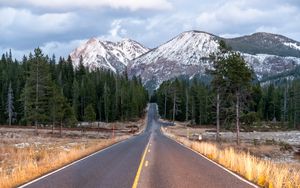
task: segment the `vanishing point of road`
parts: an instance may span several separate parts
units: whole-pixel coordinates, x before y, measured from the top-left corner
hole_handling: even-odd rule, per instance
[[[44,176],[20,187],[33,188],[112,188],[202,188],[246,188],[255,186],[212,162],[163,135],[160,131],[160,126],[166,125],[158,121],[157,107],[156,104],[150,104],[148,112],[147,126],[144,132],[138,135],[100,151],[84,159],[74,163],[53,173]]]

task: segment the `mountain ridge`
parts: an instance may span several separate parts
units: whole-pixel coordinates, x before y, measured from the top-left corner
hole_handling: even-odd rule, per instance
[[[193,31],[187,31],[180,34],[168,41],[144,54],[130,62],[127,69],[130,76],[140,76],[142,79],[145,86],[151,90],[156,89],[163,81],[184,75],[188,75],[192,77],[197,74],[205,75],[207,69],[211,69],[212,65],[209,59],[209,55],[214,52],[217,52],[219,40],[228,40],[206,32],[191,30]],[[281,73],[282,71],[291,69],[300,64],[300,59],[297,57],[290,57],[280,56],[276,53],[264,54],[252,54],[247,50],[234,50],[239,51],[246,61],[253,69],[259,79],[266,75]],[[285,48],[284,42],[294,42],[294,40],[282,37],[280,38],[282,45]],[[264,35],[271,35],[266,37],[268,38],[278,40],[279,36],[265,33]],[[259,32],[258,34],[254,34],[254,36],[261,35]],[[268,45],[261,47],[264,48],[268,48]],[[261,50],[263,53],[264,49]]]
[[[209,59],[210,54],[217,52],[220,39],[224,40],[233,50],[241,53],[248,65],[252,67],[258,78],[280,73],[286,70],[289,70],[300,64],[300,43],[282,35],[261,32],[234,38],[224,38],[204,31],[190,30],[181,33],[153,49],[147,48],[137,42],[130,39],[126,39],[118,42],[102,41],[95,38],[90,39],[87,43],[79,47],[71,53],[77,58],[72,58],[78,64],[78,57],[83,55],[83,63],[91,68],[104,68],[112,71],[116,73],[121,73],[127,70],[129,77],[140,76],[145,86],[151,89],[155,89],[164,81],[178,76],[182,76],[186,75],[192,77],[198,74],[206,75],[205,70],[210,69],[212,65]]]

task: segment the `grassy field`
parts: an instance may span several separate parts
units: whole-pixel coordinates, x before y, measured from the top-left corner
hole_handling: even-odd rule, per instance
[[[186,131],[188,130],[183,131],[183,127],[175,128],[177,127],[168,128],[170,127],[162,129],[165,134],[192,149],[215,161],[223,166],[253,182],[262,187],[276,188],[287,187],[300,188],[300,163],[296,162],[282,162],[274,161],[270,159],[266,159],[258,156],[246,150],[247,145],[241,146],[236,146],[232,143],[227,143],[223,144],[217,143],[210,141],[196,141],[188,139],[186,133],[193,130]],[[266,153],[268,150],[263,147],[256,153]],[[205,131],[198,129],[199,133]]]
[[[119,123],[121,127],[117,124],[113,125],[105,125],[114,127],[119,130],[115,132],[113,137],[112,132],[95,132],[91,131],[85,132],[68,130],[63,132],[63,136],[61,138],[58,130],[57,129],[53,135],[50,130],[44,129],[39,131],[39,135],[35,135],[34,129],[6,128],[0,128],[0,188],[15,187],[19,185],[65,165],[90,154],[129,137],[132,135],[125,127],[134,124],[139,126],[140,130],[143,129],[144,119],[137,122],[130,122],[123,124]]]
[[[241,132],[240,135],[241,143],[238,147],[236,144],[236,134],[233,132],[221,132],[220,135],[221,142],[220,143],[220,147],[233,147],[238,150],[242,150],[258,157],[270,159],[274,161],[281,162],[300,162],[300,156],[294,155],[295,151],[299,148],[300,150],[300,131],[278,131],[276,132]],[[188,137],[192,139],[197,137],[197,135],[201,135],[204,141],[213,142],[216,140],[215,135],[216,135],[214,127],[186,127],[182,122],[177,122],[176,126],[168,127],[168,132],[181,137]]]

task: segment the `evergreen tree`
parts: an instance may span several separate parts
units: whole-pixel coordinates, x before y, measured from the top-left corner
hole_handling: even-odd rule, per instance
[[[35,127],[37,132],[38,125],[41,123],[46,123],[49,119],[49,101],[51,94],[51,79],[48,65],[46,64],[46,60],[42,53],[42,51],[38,48],[37,48],[33,57],[30,63],[30,67],[29,74],[26,81],[26,86],[23,91],[24,97],[23,99],[25,103],[26,107],[25,107],[27,119],[31,122],[34,122]]]
[[[252,72],[247,66],[244,60],[239,53],[230,53],[227,58],[226,56],[225,65],[224,78],[226,81],[227,89],[228,87],[233,94],[235,98],[236,123],[237,140],[237,144],[241,143],[240,142],[239,138],[240,126],[240,117],[241,109],[240,109],[243,96],[247,91],[249,91],[250,86],[252,78]]]
[[[50,104],[49,105],[51,109],[52,128],[52,134],[56,123],[59,123],[60,125],[60,135],[62,135],[62,128],[63,120],[65,113],[65,106],[66,101],[63,95],[61,90],[58,86],[54,85],[52,87],[52,96],[50,100],[49,99]]]
[[[96,114],[92,105],[90,103],[85,109],[84,116],[84,120],[90,123],[96,120]]]
[[[219,141],[220,123],[220,113],[221,97],[221,93],[225,91],[226,87],[224,73],[225,75],[226,67],[225,65],[226,61],[226,54],[229,53],[229,48],[226,44],[222,39],[219,43],[219,50],[216,54],[211,54],[211,58],[213,62],[213,70],[209,70],[208,72],[212,75],[213,79],[211,83],[213,88],[216,93],[216,121],[217,127],[216,140]]]
[[[64,114],[63,121],[66,127],[75,127],[77,122],[76,116],[75,116],[73,108],[68,104],[70,103],[65,103],[64,110]]]

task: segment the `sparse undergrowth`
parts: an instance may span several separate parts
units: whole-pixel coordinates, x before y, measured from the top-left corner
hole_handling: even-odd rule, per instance
[[[224,148],[220,147],[215,143],[207,142],[191,141],[184,137],[177,136],[169,132],[162,128],[163,132],[169,137],[178,141],[188,147],[202,154],[232,171],[240,175],[262,187],[277,188],[285,187],[292,188],[300,188],[300,165],[291,163],[276,163],[271,160],[265,160],[258,157],[252,156],[249,152],[239,151],[236,150],[232,147],[228,147]]]

